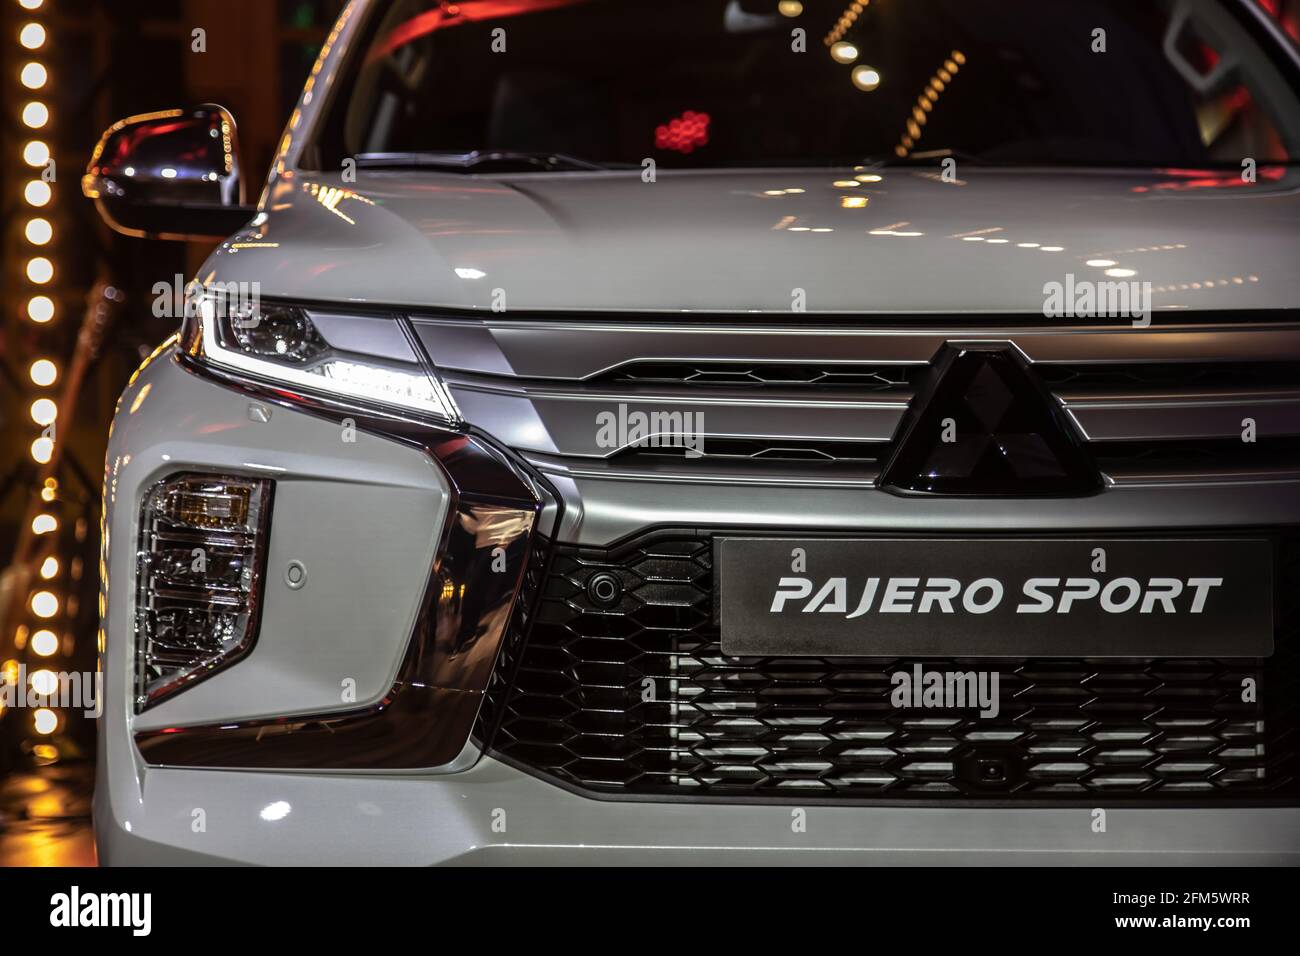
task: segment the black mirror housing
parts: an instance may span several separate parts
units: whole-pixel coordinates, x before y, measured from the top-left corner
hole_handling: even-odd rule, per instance
[[[106,131],[95,148],[82,181],[83,194],[94,201],[106,223],[120,233],[140,237],[181,240],[220,240],[240,229],[256,211],[243,203],[235,121],[229,112],[220,106],[208,104],[186,110],[177,109],[138,115],[119,121]]]

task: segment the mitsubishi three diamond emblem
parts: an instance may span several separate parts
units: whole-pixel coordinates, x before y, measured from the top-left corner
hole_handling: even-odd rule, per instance
[[[929,392],[918,395],[897,450],[886,469],[881,484],[895,491],[952,495],[993,496],[1045,495],[1064,496],[1091,494],[1100,488],[1100,477],[1093,463],[1075,440],[1068,421],[1017,355],[1005,347],[948,347],[936,363]]]

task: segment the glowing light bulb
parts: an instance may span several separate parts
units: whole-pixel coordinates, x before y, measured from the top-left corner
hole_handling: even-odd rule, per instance
[[[38,359],[30,365],[29,374],[32,381],[39,386],[46,387],[54,383],[57,378],[58,372],[57,366],[48,359]]]
[[[847,64],[856,60],[859,54],[858,48],[853,44],[846,41],[840,41],[833,44],[830,49],[830,56],[837,62],[843,64]]]
[[[25,235],[28,241],[35,245],[44,245],[49,243],[53,236],[53,228],[49,221],[43,218],[35,218],[28,221],[25,227]]]
[[[25,125],[36,130],[43,127],[49,122],[49,109],[42,103],[35,100],[25,105],[22,112],[22,119]]]
[[[874,90],[880,85],[881,79],[880,74],[874,68],[864,65],[859,65],[852,70],[851,77],[852,81],[858,89],[869,92]]]
[[[38,140],[28,141],[24,148],[23,157],[25,162],[29,165],[35,167],[45,166],[50,157],[50,151],[47,144]]]
[[[51,631],[47,629],[37,631],[32,637],[30,645],[34,653],[39,656],[46,657],[52,656],[57,652],[59,644],[57,636]]]
[[[36,284],[46,284],[52,280],[54,273],[53,263],[47,257],[36,257],[27,262],[26,273],[29,280]]]
[[[20,29],[19,40],[22,46],[32,50],[39,49],[46,42],[46,32],[43,26],[35,22],[26,24]]]
[[[59,721],[57,714],[53,711],[47,708],[39,708],[34,713],[34,725],[37,732],[44,735],[49,735],[54,733],[58,729]]]
[[[26,63],[20,73],[20,80],[26,88],[36,90],[44,87],[48,79],[48,72],[42,64],[34,62]]]
[[[40,180],[33,180],[28,183],[24,190],[24,197],[30,205],[38,207],[46,205],[51,200],[52,190],[48,183]]]
[[[46,620],[56,615],[59,609],[59,600],[52,592],[43,590],[35,593],[31,599],[31,609],[35,615]]]
[[[30,413],[34,422],[41,426],[50,425],[57,417],[57,406],[54,401],[47,398],[41,398],[34,401],[30,407]]]
[[[34,296],[28,303],[27,308],[29,318],[40,325],[51,321],[54,316],[54,303],[48,296]]]

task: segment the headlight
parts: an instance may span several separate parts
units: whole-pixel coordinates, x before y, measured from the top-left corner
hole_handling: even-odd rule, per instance
[[[397,316],[344,314],[277,303],[242,304],[204,289],[189,301],[183,340],[188,352],[204,362],[277,383],[344,399],[355,399],[408,411],[418,410],[450,426],[460,423],[460,416],[446,388],[422,363]]]

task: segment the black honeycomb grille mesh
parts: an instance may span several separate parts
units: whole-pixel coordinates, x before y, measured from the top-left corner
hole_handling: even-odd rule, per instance
[[[890,703],[890,673],[917,664],[942,671],[988,669],[993,662],[968,659],[729,658],[722,655],[712,613],[712,544],[707,532],[655,532],[613,552],[556,548],[527,639],[512,657],[513,677],[490,692],[502,719],[491,745],[498,755],[571,786],[612,793],[712,797],[892,799],[1052,799],[1096,796],[1202,800],[1239,799],[1291,800],[1298,795],[1296,744],[1300,615],[1300,548],[1295,537],[1283,538],[1280,548],[1277,650],[1269,660],[999,660],[1001,714],[982,720],[972,710],[899,710]],[[583,586],[598,569],[617,574],[625,588],[616,608],[595,608]],[[1242,701],[1243,680],[1256,681],[1259,702]]]

